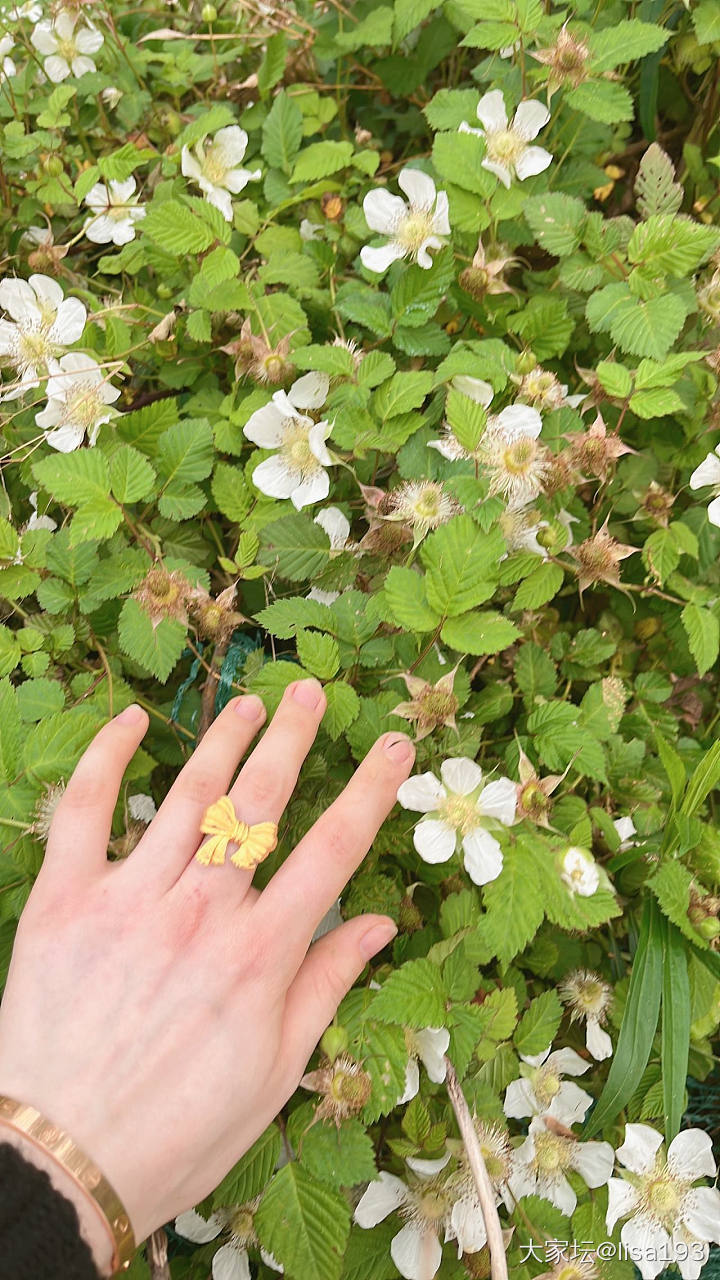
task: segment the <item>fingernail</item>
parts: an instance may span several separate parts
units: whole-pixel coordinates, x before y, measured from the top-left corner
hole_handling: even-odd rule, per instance
[[[142,708],[137,704],[133,703],[124,709],[117,717],[117,722],[124,724],[133,724],[137,723],[142,719],[144,714]]]
[[[374,924],[361,938],[359,945],[362,954],[368,961],[384,947],[397,935],[397,927],[391,919],[386,919],[381,922]]]
[[[387,755],[396,763],[400,764],[405,763],[412,759],[414,755],[414,749],[409,739],[406,735],[397,735],[386,741],[384,749]]]
[[[247,695],[237,700],[235,704],[235,711],[237,715],[246,720],[252,722],[257,721],[264,711],[264,706],[261,699],[256,695]]]
[[[316,680],[311,678],[297,682],[294,686],[292,692],[292,697],[301,705],[310,710],[315,710],[318,706],[323,696],[322,685]]]

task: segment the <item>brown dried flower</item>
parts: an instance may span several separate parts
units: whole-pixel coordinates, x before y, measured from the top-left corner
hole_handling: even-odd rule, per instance
[[[338,1128],[343,1120],[361,1111],[369,1099],[372,1089],[371,1079],[360,1063],[344,1052],[332,1062],[328,1059],[319,1069],[305,1074],[300,1082],[301,1087],[324,1095],[315,1113],[315,1120],[332,1119]]]
[[[156,564],[149,571],[132,596],[150,617],[154,628],[164,619],[169,618],[187,624],[189,605],[194,589],[191,583],[177,570],[169,572],[161,564]]]
[[[248,376],[260,383],[277,385],[288,381],[294,371],[294,366],[289,357],[291,335],[286,335],[277,342],[275,346],[271,346],[265,336],[260,337],[252,333],[250,318],[246,318],[242,325],[239,338],[221,347],[222,351],[234,357],[235,361],[235,373],[237,377]]]
[[[518,260],[512,256],[507,255],[500,249],[496,249],[497,257],[489,259],[481,238],[479,239],[477,249],[473,257],[471,266],[463,270],[459,278],[460,287],[479,302],[487,295],[495,295],[514,291],[504,278],[505,269],[511,269]]]
[[[636,451],[624,443],[616,432],[608,434],[605,423],[599,411],[595,421],[587,431],[581,434],[577,433],[567,437],[570,442],[572,459],[583,475],[603,480],[607,478],[616,460],[625,454],[636,454]]]
[[[411,700],[402,702],[392,710],[393,714],[415,723],[417,742],[426,737],[437,727],[446,726],[456,730],[455,716],[459,706],[458,700],[453,691],[454,680],[458,669],[457,666],[433,685],[423,679],[408,672],[403,675]]]
[[[565,23],[558,34],[555,44],[549,47],[531,52],[531,56],[550,68],[547,85],[549,99],[562,85],[567,84],[576,89],[587,77],[586,66],[590,53],[587,43],[572,36]]]
[[[639,549],[620,543],[607,532],[607,520],[598,532],[575,547],[569,548],[569,554],[576,560],[578,567],[578,582],[580,593],[589,585],[602,581],[614,586],[620,586],[620,562]]]

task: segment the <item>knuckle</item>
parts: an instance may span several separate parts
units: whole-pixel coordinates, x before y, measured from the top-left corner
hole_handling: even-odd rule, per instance
[[[285,775],[279,771],[275,771],[255,765],[249,764],[242,770],[242,784],[243,796],[259,807],[267,807],[273,809],[283,802],[286,792],[286,786]]]
[[[64,819],[69,813],[92,810],[98,808],[104,801],[108,786],[107,774],[100,770],[94,774],[83,772],[82,776],[74,775],[71,779],[64,793],[57,806],[53,819],[54,824]]]
[[[199,767],[191,768],[187,769],[183,781],[183,791],[188,800],[206,807],[218,799],[222,789],[215,774]]]

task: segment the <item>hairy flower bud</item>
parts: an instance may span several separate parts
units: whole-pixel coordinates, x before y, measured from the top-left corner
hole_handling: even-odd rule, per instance
[[[361,1065],[346,1052],[341,1052],[331,1063],[328,1059],[318,1070],[306,1074],[300,1081],[301,1087],[320,1093],[323,1097],[316,1111],[316,1120],[332,1119],[339,1128],[342,1120],[364,1109],[373,1089],[370,1077]]]
[[[155,628],[164,619],[172,619],[187,624],[188,618],[188,606],[194,589],[189,581],[178,571],[168,572],[162,565],[158,564],[152,567],[134,593],[133,598],[137,600],[144,612],[148,614]]]

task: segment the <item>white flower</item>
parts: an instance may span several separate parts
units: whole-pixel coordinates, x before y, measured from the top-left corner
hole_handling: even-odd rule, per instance
[[[489,495],[502,494],[515,509],[524,506],[541,492],[549,461],[549,454],[538,438],[542,429],[542,419],[538,410],[531,406],[518,403],[506,407],[496,414],[488,414],[487,423],[476,451],[471,453],[464,449],[450,428],[446,424],[442,438],[428,442],[428,446],[437,450],[444,457],[452,461],[475,459],[489,475]],[[462,386],[456,386],[460,379],[453,379],[453,385],[488,409],[492,399],[492,387],[480,380],[462,378]],[[469,383],[477,384],[470,389]]]
[[[282,1274],[283,1268],[269,1252],[259,1246],[254,1227],[254,1214],[259,1203],[259,1199],[231,1209],[222,1209],[215,1212],[206,1221],[194,1208],[182,1214],[175,1219],[175,1230],[185,1238],[199,1244],[205,1244],[215,1239],[225,1228],[229,1234],[229,1240],[219,1248],[213,1257],[212,1266],[213,1280],[251,1280],[248,1252],[248,1247],[258,1248],[264,1263]]]
[[[197,143],[192,151],[187,147],[182,147],[181,160],[182,173],[196,183],[210,203],[219,209],[226,221],[231,222],[233,217],[231,195],[238,195],[251,180],[258,180],[261,176],[261,169],[251,171],[240,166],[248,145],[248,134],[236,124],[219,129],[209,145],[201,141]]]
[[[13,36],[7,33],[0,38],[0,83],[5,79],[14,77],[16,74],[16,65],[13,59],[9,55],[14,46],[14,41]]]
[[[404,808],[432,815],[419,821],[414,832],[414,845],[423,860],[431,864],[442,863],[452,858],[460,841],[463,849],[465,869],[475,884],[482,885],[496,879],[502,870],[503,858],[501,846],[486,826],[498,824],[511,826],[515,817],[517,788],[509,778],[501,777],[483,786],[483,772],[475,762],[465,757],[447,759],[441,766],[442,783],[430,772],[411,777],[399,787],[397,799]]]
[[[698,1280],[708,1257],[710,1242],[720,1243],[720,1191],[715,1187],[698,1187],[693,1185],[700,1177],[714,1178],[717,1171],[709,1135],[696,1127],[679,1133],[670,1144],[666,1154],[661,1135],[649,1126],[642,1124],[626,1124],[624,1144],[617,1150],[617,1157],[629,1172],[629,1178],[611,1178],[608,1187],[607,1230],[611,1233],[619,1218],[628,1218],[621,1229],[621,1240],[636,1263],[644,1280],[654,1280],[671,1259],[675,1261],[684,1280]]]
[[[147,825],[153,820],[156,815],[157,811],[155,803],[152,797],[146,794],[136,794],[129,797],[128,802],[128,810],[132,819],[142,822]]]
[[[519,400],[533,405],[541,410],[552,411],[565,406],[576,408],[587,398],[585,393],[568,394],[568,384],[561,384],[554,373],[539,366],[520,377],[511,374],[512,380],[519,385]]]
[[[713,452],[709,453],[704,460],[692,473],[689,483],[692,490],[707,486],[711,486],[717,491],[716,495],[710,502],[708,508],[708,518],[711,523],[720,527],[720,444],[718,444]]]
[[[362,1228],[372,1228],[396,1211],[406,1223],[391,1242],[390,1253],[396,1268],[406,1280],[432,1280],[443,1262],[440,1235],[444,1241],[457,1239],[459,1254],[479,1251],[487,1240],[482,1214],[478,1205],[463,1199],[460,1210],[451,1179],[442,1177],[442,1173],[449,1159],[447,1155],[439,1160],[424,1160],[409,1158],[406,1162],[412,1176],[407,1184],[397,1177],[382,1171],[377,1181],[370,1183],[355,1210],[355,1221]]]
[[[12,8],[7,14],[7,19],[12,22],[20,21],[25,18],[34,23],[38,21],[42,16],[42,6],[33,0],[25,0],[25,2]]]
[[[455,375],[451,380],[451,387],[478,403],[487,408],[491,402],[494,394],[492,386],[484,380],[476,378],[470,375]]]
[[[31,42],[44,58],[43,68],[48,79],[54,83],[59,83],[71,75],[79,79],[83,74],[96,71],[96,65],[89,55],[94,54],[100,49],[104,41],[102,33],[95,28],[84,26],[75,31],[76,17],[62,10],[54,20],[46,19],[38,23],[31,34]]]
[[[316,224],[305,218],[300,221],[299,229],[299,233],[302,240],[306,242],[322,239],[319,233],[323,231],[323,224]]]
[[[533,1194],[547,1200],[569,1218],[576,1208],[577,1197],[566,1176],[568,1169],[578,1173],[588,1187],[595,1188],[605,1185],[611,1179],[614,1163],[614,1150],[608,1142],[581,1142],[576,1138],[557,1131],[557,1126],[551,1117],[535,1117],[531,1122],[527,1139],[514,1153],[513,1166],[508,1182],[510,1191],[516,1200]]]
[[[398,176],[398,184],[408,197],[408,202],[384,188],[373,189],[364,198],[363,209],[368,226],[373,230],[388,237],[388,244],[378,248],[364,246],[361,250],[361,261],[368,270],[381,273],[394,261],[408,256],[420,266],[428,270],[432,265],[432,258],[428,250],[442,248],[450,231],[448,216],[448,198],[445,191],[436,191],[434,181],[419,169],[404,168]]]
[[[326,533],[330,541],[330,557],[336,554],[345,548],[350,532],[350,524],[343,512],[338,507],[330,506],[321,510],[314,519],[314,523],[318,524]],[[317,587],[312,587],[305,597],[319,603],[329,605],[339,598],[340,592],[327,590]]]
[[[562,1124],[569,1126],[583,1120],[594,1098],[571,1081],[562,1081],[563,1074],[575,1076],[584,1074],[590,1067],[573,1049],[565,1048],[551,1052],[549,1048],[540,1054],[531,1056],[520,1055],[525,1066],[521,1068],[521,1078],[511,1082],[506,1091],[503,1110],[508,1117],[517,1119],[534,1116],[550,1116]]]
[[[0,319],[0,358],[13,367],[19,385],[3,393],[2,399],[15,399],[27,389],[38,386],[40,377],[45,375],[54,367],[55,357],[67,346],[77,341],[83,333],[87,316],[86,307],[76,298],[65,299],[60,285],[49,276],[34,274],[27,281],[17,278],[6,278],[0,282],[0,306],[12,317],[11,321]]]
[[[525,503],[511,502],[499,518],[499,523],[508,551],[501,556],[504,560],[510,553],[522,550],[548,559],[548,550],[537,541],[540,530],[548,526],[548,522],[539,518],[539,513]]]
[[[600,879],[598,868],[592,856],[587,850],[577,847],[569,847],[563,857],[562,864],[561,877],[572,895],[578,895],[584,897],[591,897],[599,887]]]
[[[325,468],[335,462],[324,444],[332,428],[326,420],[316,421],[304,411],[320,409],[328,394],[329,380],[326,374],[311,372],[296,380],[288,391],[276,391],[267,405],[252,414],[244,428],[246,437],[260,447],[278,451],[255,468],[251,478],[261,492],[272,497],[290,498],[297,510],[324,499],[329,493],[329,478]]]
[[[425,1028],[417,1031],[407,1030],[406,1035],[410,1055],[406,1069],[405,1090],[397,1105],[402,1105],[412,1100],[419,1091],[419,1071],[418,1058],[422,1061],[430,1080],[437,1084],[445,1081],[446,1071],[445,1055],[450,1045],[450,1035],[448,1029],[442,1028]]]
[[[35,421],[46,433],[47,444],[62,452],[71,452],[81,445],[86,435],[90,444],[94,444],[101,425],[109,421],[114,412],[108,407],[120,396],[120,390],[112,385],[95,360],[82,352],[71,352],[61,358],[47,385],[48,403],[44,410],[35,415]]]
[[[636,842],[632,839],[636,832],[636,828],[633,819],[628,815],[623,817],[613,820],[613,824],[620,839],[619,851],[624,851],[633,846]]]
[[[91,211],[92,215],[84,225],[85,234],[90,241],[100,244],[111,243],[120,246],[128,243],[135,238],[135,222],[145,217],[146,211],[133,197],[136,190],[136,180],[132,176],[123,182],[111,180],[106,184],[97,182],[85,197],[85,203]]]
[[[542,147],[529,145],[550,119],[550,112],[543,104],[535,100],[524,100],[519,104],[511,126],[509,125],[503,94],[499,89],[487,93],[481,98],[476,113],[482,127],[473,128],[464,122],[459,127],[461,132],[468,132],[485,139],[486,155],[481,162],[481,166],[493,172],[508,189],[515,175],[520,181],[543,172],[551,163],[553,156]]]
[[[101,92],[101,98],[103,103],[112,109],[117,106],[123,95],[123,91],[114,86],[106,86]]]
[[[38,515],[37,508],[37,491],[33,491],[27,496],[32,509],[32,513],[24,528],[23,532],[38,530],[43,530],[54,531],[57,527],[57,521],[46,515]],[[12,562],[17,565],[21,565],[24,559],[22,551],[19,548]]]
[[[607,1013],[613,1001],[612,988],[598,974],[591,970],[579,969],[569,974],[559,988],[560,996],[570,1009],[571,1021],[586,1020],[586,1043],[588,1050],[596,1060],[601,1061],[611,1056],[613,1051],[612,1040],[603,1027]]]
[[[446,491],[440,482],[429,480],[410,480],[404,482],[388,494],[390,511],[385,518],[411,526],[414,534],[414,546],[418,545],[428,533],[446,523],[463,510],[460,504]]]

